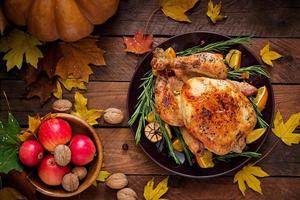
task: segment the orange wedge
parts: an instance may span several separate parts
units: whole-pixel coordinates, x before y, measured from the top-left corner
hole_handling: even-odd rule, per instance
[[[183,151],[183,147],[178,138],[176,138],[172,143],[173,148],[177,151],[182,152]]]
[[[240,51],[236,49],[231,49],[227,55],[226,55],[225,59],[228,65],[232,68],[236,70],[240,68],[241,64],[241,55],[242,55],[241,51]]]
[[[176,56],[176,54],[175,50],[171,47],[169,47],[169,48],[165,50],[165,54],[166,58],[175,58]]]
[[[204,150],[203,155],[199,156],[200,155],[196,155],[196,159],[198,164],[201,168],[210,168],[214,167],[213,156],[211,152],[207,150]]]
[[[257,128],[259,129],[255,129],[248,134],[246,138],[246,143],[249,144],[255,141],[261,137],[266,131],[268,129],[264,128]]]
[[[264,86],[259,88],[256,96],[254,100],[255,103],[260,111],[262,111],[264,108],[266,104],[268,97],[268,91],[266,87],[267,86]]]

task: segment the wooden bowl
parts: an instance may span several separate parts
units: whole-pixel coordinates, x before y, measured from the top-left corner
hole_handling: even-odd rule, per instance
[[[37,174],[37,169],[33,170],[27,171],[29,181],[33,184],[37,191],[38,191],[45,195],[53,197],[68,197],[76,195],[82,192],[86,189],[91,186],[96,179],[100,171],[103,161],[103,146],[100,139],[93,128],[83,120],[77,117],[70,114],[60,113],[55,113],[56,117],[66,120],[71,126],[74,134],[78,133],[85,134],[90,137],[93,141],[96,147],[96,155],[93,161],[86,166],[88,172],[86,178],[82,181],[80,183],[79,187],[76,191],[72,192],[68,192],[63,189],[62,186],[49,186],[43,183],[39,178]]]

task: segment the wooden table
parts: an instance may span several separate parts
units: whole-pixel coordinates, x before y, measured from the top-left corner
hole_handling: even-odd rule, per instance
[[[154,46],[159,43],[174,35],[194,31],[211,31],[231,36],[237,36],[245,34],[254,36],[253,42],[248,47],[259,56],[259,51],[269,40],[271,48],[282,54],[284,58],[274,62],[274,67],[269,67],[276,100],[276,110],[280,110],[285,118],[296,112],[300,111],[300,25],[300,1],[286,0],[266,0],[262,1],[236,0],[223,0],[222,11],[228,16],[227,20],[213,25],[205,15],[207,7],[207,0],[202,0],[189,13],[192,23],[190,24],[176,22],[164,16],[161,11],[157,12],[150,22],[148,32],[155,34]],[[159,167],[148,158],[134,142],[134,139],[126,122],[127,117],[123,124],[116,126],[110,126],[101,121],[96,129],[104,144],[104,169],[113,172],[121,172],[127,174],[129,179],[129,186],[136,191],[142,200],[143,186],[155,176],[159,180],[170,175],[170,188],[165,198],[173,200],[220,199],[242,199],[243,197],[236,184],[233,184],[233,174],[207,180],[195,180],[175,176]],[[105,58],[107,62],[107,67],[93,67],[94,73],[91,78],[86,95],[89,99],[89,108],[98,108],[119,107],[126,113],[126,101],[128,85],[137,63],[142,57],[124,52],[124,46],[122,36],[132,36],[137,30],[143,30],[149,16],[158,6],[157,1],[145,0],[121,0],[118,12],[109,22],[97,28],[95,32],[101,34],[99,45],[106,50]],[[269,173],[270,177],[262,179],[263,196],[248,189],[246,193],[246,199],[300,199],[300,144],[289,147],[281,143],[268,158],[259,164],[263,169]],[[13,73],[0,73],[0,87],[5,90],[10,101],[12,112],[20,122],[23,127],[27,127],[27,115],[33,115],[37,113],[44,114],[50,112],[54,97],[41,108],[38,99],[27,100],[21,96],[25,91],[24,82],[15,77]],[[102,200],[116,199],[116,191],[109,189],[103,184],[99,183],[97,188],[92,187],[84,192],[79,196],[69,199]],[[265,152],[272,145],[276,138],[271,134],[261,152]],[[5,102],[1,99],[1,118],[5,117]],[[73,93],[64,92],[64,97],[73,100]],[[122,144],[128,144],[129,148],[126,152],[122,148]],[[51,199],[39,194],[38,199]],[[295,132],[300,132],[298,128]]]

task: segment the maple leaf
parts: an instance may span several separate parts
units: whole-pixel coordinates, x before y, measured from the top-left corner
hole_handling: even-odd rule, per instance
[[[221,3],[222,3],[221,1],[217,4],[214,6],[213,2],[210,0],[208,3],[208,9],[206,14],[211,20],[214,24],[218,21],[228,18],[226,16],[220,15],[221,7]]]
[[[246,184],[253,190],[261,194],[262,194],[262,192],[259,179],[255,178],[258,177],[265,177],[269,176],[268,174],[259,167],[258,166],[254,166],[251,164],[247,164],[249,165],[245,166],[239,171],[235,174],[234,179],[234,183],[238,182],[238,185],[240,190],[245,197],[246,185]]]
[[[42,57],[43,57],[43,55],[39,48],[36,46],[43,44],[34,37],[26,33],[15,29],[15,30],[11,31],[7,37],[3,37],[0,41],[0,52],[2,52],[6,53],[3,58],[3,60],[6,60],[7,71],[11,70],[12,68],[16,66],[20,69],[22,66],[24,54],[25,56],[26,62],[37,68],[38,59]]]
[[[278,111],[276,114],[274,121],[274,127],[272,130],[274,134],[282,140],[285,144],[290,146],[293,144],[298,144],[300,141],[300,134],[293,133],[293,132],[300,124],[300,112],[294,114],[288,119],[286,123],[284,123],[281,113]]]
[[[56,81],[56,89],[54,93],[53,91],[53,94],[56,98],[61,99],[62,99],[62,89],[61,85],[59,81]]]
[[[85,90],[87,89],[85,83],[86,82],[81,81],[76,80],[78,79],[73,79],[69,78],[65,80],[60,79],[60,81],[67,90],[70,91],[73,89],[71,88],[76,88],[80,89]]]
[[[281,57],[284,57],[278,53],[274,51],[270,51],[270,46],[269,41],[260,51],[260,55],[262,58],[263,62],[271,66],[273,66],[272,60],[275,60]]]
[[[36,132],[38,129],[42,121],[39,115],[37,115],[33,117],[29,116],[28,117],[28,124],[29,126],[27,130],[22,134],[18,136],[19,138],[22,142],[27,140],[36,134]]]
[[[153,35],[151,34],[147,36],[143,36],[145,35],[141,32],[136,32],[134,37],[123,37],[124,42],[126,46],[126,47],[125,51],[137,54],[143,54],[151,50],[152,45],[153,41]]]
[[[71,78],[71,77],[80,81],[88,82],[89,75],[93,73],[91,68],[90,68],[89,64],[100,65],[105,65],[105,61],[103,56],[104,52],[100,47],[99,49],[96,43],[98,39],[91,38],[87,38],[71,43],[61,43],[60,45],[62,52],[62,59],[61,57],[56,66],[56,75],[60,76],[64,80]]]
[[[101,182],[105,182],[105,180],[112,174],[107,171],[100,171],[100,172],[96,180]]]
[[[75,107],[75,111],[71,112],[71,114],[79,117],[84,120],[89,124],[91,125],[95,125],[98,124],[97,119],[101,117],[103,110],[95,109],[87,109],[87,98],[86,98],[81,94],[78,92],[76,92],[74,97],[75,101],[74,106]]]
[[[158,184],[155,189],[153,188],[154,184],[154,179],[152,179],[148,182],[144,188],[144,192],[143,194],[145,199],[148,200],[163,200],[159,198],[162,197],[168,190],[168,177],[167,177]]]
[[[195,6],[195,4],[199,1],[197,0],[171,0],[173,1],[167,0],[160,0],[160,5],[162,10],[165,15],[177,21],[186,22],[192,23],[191,22],[191,21],[185,13],[186,12]]]

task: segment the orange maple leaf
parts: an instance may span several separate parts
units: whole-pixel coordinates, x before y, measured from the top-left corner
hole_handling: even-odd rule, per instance
[[[89,64],[100,65],[105,65],[105,61],[103,55],[105,51],[98,47],[96,43],[98,39],[92,38],[86,38],[88,39],[83,39],[77,42],[71,43],[62,43],[60,44],[63,56],[58,62],[56,68],[56,75],[60,76],[64,80],[71,78],[76,79],[80,81],[88,82],[89,75],[93,73],[89,65]]]
[[[151,50],[152,45],[153,41],[153,35],[151,34],[146,36],[141,32],[136,32],[134,37],[123,37],[126,47],[125,51],[130,52],[137,54],[143,54]]]

